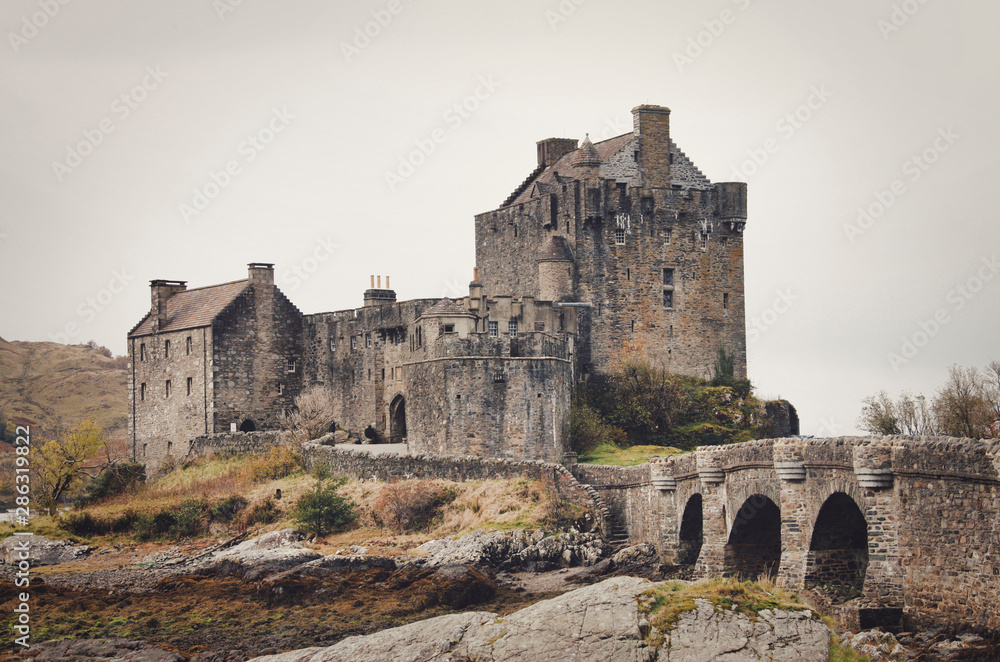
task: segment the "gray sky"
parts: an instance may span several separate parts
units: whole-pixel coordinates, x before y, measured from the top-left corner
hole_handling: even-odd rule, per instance
[[[997,221],[1000,5],[989,1],[847,0],[834,4],[785,0],[643,1],[576,0],[490,3],[450,0],[286,1],[6,0],[0,7],[0,238],[0,335],[9,340],[95,341],[123,354],[126,333],[148,309],[150,278],[186,279],[194,287],[244,278],[247,261],[275,262],[277,283],[304,313],[359,307],[369,274],[390,275],[400,298],[466,294],[474,263],[473,215],[496,207],[535,166],[535,141],[552,136],[603,139],[632,130],[630,109],[641,102],[670,106],[674,139],[712,181],[748,181],[749,218],[745,236],[749,371],[760,395],[788,397],[799,409],[804,434],[853,433],[861,398],[882,388],[932,393],[952,363],[979,365],[998,357],[1000,225]]]

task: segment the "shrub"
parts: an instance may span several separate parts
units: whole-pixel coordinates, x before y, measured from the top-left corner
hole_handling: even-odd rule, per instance
[[[168,530],[169,534],[176,539],[193,537],[199,535],[204,529],[201,519],[204,508],[204,501],[197,499],[189,499],[182,503],[175,514],[169,514],[162,510],[157,517],[165,515],[173,519],[173,523]]]
[[[246,471],[250,480],[254,482],[262,482],[284,478],[299,470],[301,466],[301,456],[293,448],[286,446],[274,446],[265,454],[257,457],[248,463]]]
[[[456,490],[444,488],[432,481],[424,480],[405,480],[388,484],[382,487],[379,495],[372,506],[373,514],[380,524],[398,533],[406,531],[417,531],[425,528],[442,517],[441,508],[455,500]]]
[[[246,499],[239,495],[234,494],[219,501],[210,509],[209,516],[212,521],[217,521],[227,523],[233,520],[239,512],[245,508],[248,503]]]
[[[108,531],[109,527],[105,521],[93,517],[90,513],[84,512],[74,512],[69,514],[59,522],[58,527],[73,535],[85,537],[89,537],[95,535],[105,535]]]
[[[126,462],[109,466],[90,482],[81,501],[85,503],[92,503],[121,494],[136,485],[143,483],[146,478],[144,465]]]
[[[618,446],[628,445],[628,436],[624,431],[617,427],[605,423],[598,412],[586,402],[584,398],[579,396],[574,399],[570,413],[570,433],[574,452],[583,454],[603,444]]]
[[[347,482],[346,477],[317,481],[314,490],[303,495],[296,504],[293,511],[293,517],[307,533],[311,533],[317,537],[321,537],[327,532],[349,524],[356,519],[356,504],[348,498],[337,494],[337,489]]]
[[[245,510],[238,523],[238,529],[242,532],[257,524],[268,524],[277,520],[281,516],[281,511],[277,507],[272,497],[267,497],[264,501],[253,505],[249,510]]]

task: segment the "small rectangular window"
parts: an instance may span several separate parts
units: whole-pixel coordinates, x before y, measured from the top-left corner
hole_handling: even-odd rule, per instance
[[[146,360],[146,347],[144,343],[140,343],[140,358],[139,360],[143,362]]]
[[[366,333],[365,336],[365,343],[368,348],[372,347],[372,337],[370,333]]]
[[[335,352],[336,350],[336,339],[334,338],[330,338],[330,348],[331,352]]]
[[[494,321],[488,321],[488,333],[489,337],[498,337],[499,333],[498,328],[498,322]]]
[[[729,294],[724,292],[723,297],[723,302],[724,310],[728,310],[729,306]]]
[[[663,280],[663,285],[668,286],[673,286],[674,282],[674,268],[665,268],[662,270]]]
[[[619,228],[615,230],[615,241],[616,245],[624,245],[626,242],[626,232],[624,228]]]
[[[518,333],[518,324],[516,320],[510,320],[508,323],[508,332],[511,337],[516,337]]]
[[[165,383],[165,398],[169,398],[171,394],[171,380],[166,380]]]
[[[143,401],[145,400],[146,390],[146,384],[141,382],[140,387],[140,400]]]
[[[631,273],[630,268],[627,268],[626,271],[626,280],[629,281],[631,280],[630,275]]]
[[[494,383],[501,383],[505,382],[505,374],[502,370],[494,371],[493,379]]]
[[[707,251],[708,234],[703,231],[700,235],[700,247],[702,251]]]
[[[146,457],[147,453],[147,445],[145,442],[142,447],[142,453],[143,457]]]
[[[381,380],[384,381],[385,379],[385,370],[383,367],[381,370]]]
[[[534,330],[537,332],[544,332],[545,330],[545,323],[544,321],[538,322],[540,321],[536,321],[534,325]]]
[[[169,441],[167,443],[167,453],[168,455],[171,454],[172,450],[172,443],[173,442]]]
[[[164,358],[169,358],[170,350],[170,340],[165,340],[164,349]]]
[[[293,359],[287,359],[287,365],[286,372],[290,373],[294,373],[296,370],[296,361]]]
[[[454,324],[446,324],[444,325],[443,326],[443,332],[446,333],[453,333],[454,331]]]
[[[663,304],[665,308],[673,308],[673,290],[663,290]]]
[[[186,355],[190,355],[192,351],[193,345],[192,337],[188,336],[186,339]]]
[[[356,351],[357,347],[357,337],[355,336],[351,336],[351,349]]]
[[[666,228],[664,232],[664,243],[666,244],[670,244],[671,242],[671,237],[672,231],[670,228]]]
[[[188,396],[192,395],[193,385],[193,378],[189,377],[186,380],[186,391]]]
[[[284,387],[282,383],[278,383],[277,386],[277,394],[279,395],[283,395],[284,389]]]

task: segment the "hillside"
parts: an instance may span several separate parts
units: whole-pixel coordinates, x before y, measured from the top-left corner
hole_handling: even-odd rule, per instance
[[[124,436],[127,423],[127,370],[118,361],[87,345],[66,345],[50,342],[6,341],[0,337],[0,411],[7,420],[31,425],[33,436],[50,437],[63,427],[71,426],[83,419],[90,418],[117,436]]]

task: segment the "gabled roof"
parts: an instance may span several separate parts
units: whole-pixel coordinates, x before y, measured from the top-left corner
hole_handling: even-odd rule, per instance
[[[502,206],[526,202],[536,195],[547,193],[552,185],[561,185],[561,178],[575,176],[574,164],[578,158],[585,158],[589,161],[594,161],[594,150],[601,162],[606,164],[619,152],[629,146],[636,137],[634,133],[630,132],[597,143],[587,144],[586,140],[582,146],[563,155],[547,168],[538,167],[528,177],[504,202]],[[712,184],[677,146],[671,139],[670,148],[673,159],[671,166],[671,183],[686,188],[711,189]]]
[[[174,294],[166,302],[166,323],[158,330],[166,332],[202,327],[211,325],[215,318],[249,286],[249,279],[188,290]],[[129,338],[153,334],[153,316],[151,312],[130,332]]]
[[[457,304],[449,298],[445,297],[423,312],[419,317],[463,317],[474,316],[469,311]]]

